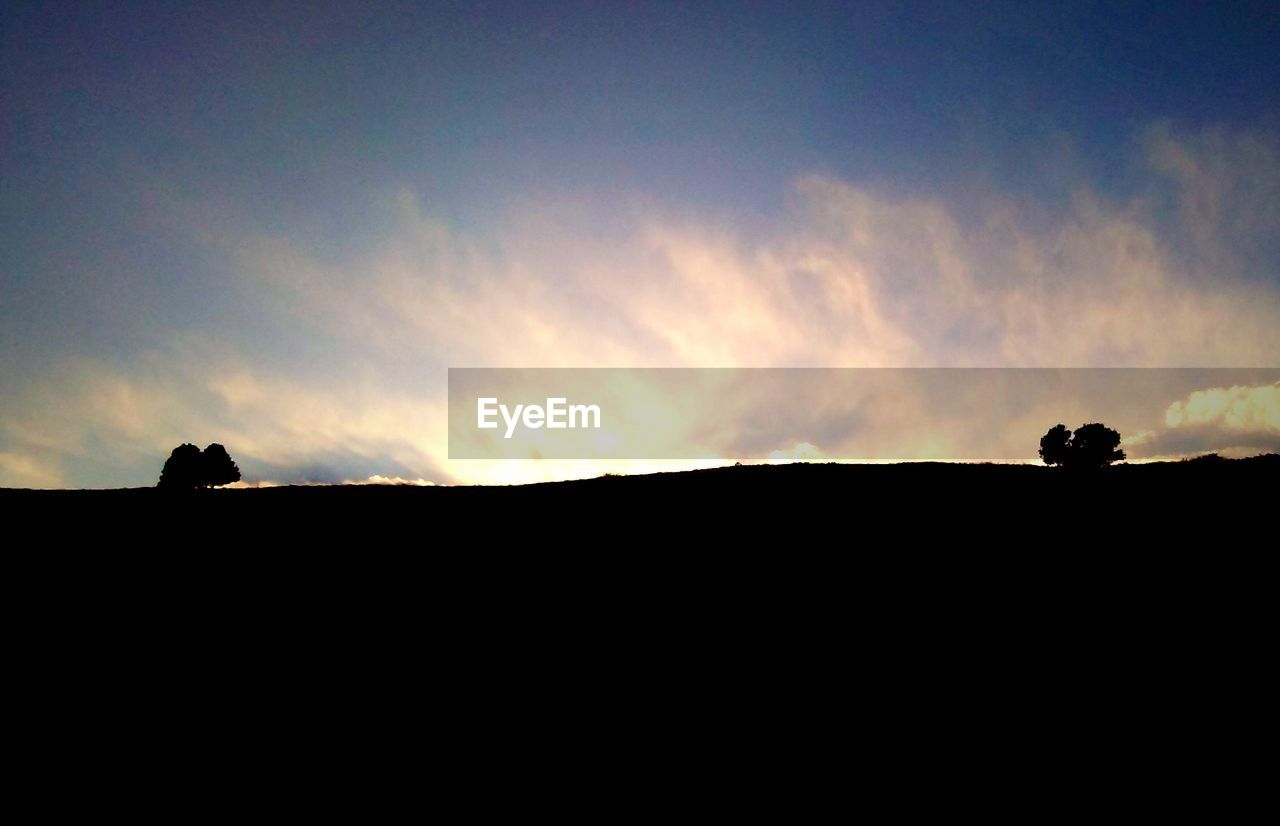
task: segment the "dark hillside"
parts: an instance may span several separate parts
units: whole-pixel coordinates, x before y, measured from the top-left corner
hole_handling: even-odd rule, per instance
[[[19,654],[44,701],[73,712],[66,724],[120,738],[109,724],[126,709],[134,720],[190,719],[211,742],[223,731],[270,729],[301,743],[338,736],[316,722],[354,712],[379,739],[401,731],[449,732],[465,755],[500,736],[552,742],[557,720],[607,721],[631,737],[704,731],[722,741],[775,736],[747,724],[765,713],[813,736],[850,724],[881,753],[907,758],[920,741],[963,750],[1045,748],[1061,760],[1110,761],[1092,745],[1121,734],[1157,752],[1209,741],[1183,723],[1189,708],[1211,708],[1216,726],[1243,727],[1257,694],[1272,595],[1278,457],[1250,461],[1121,466],[1086,476],[1026,465],[757,466],[505,488],[315,487],[217,491],[184,497],[147,490],[0,493],[13,536],[7,557]]]
[[[779,543],[773,551],[809,541],[823,547],[889,548],[900,542],[983,542],[994,548],[1029,550],[1063,541],[1082,543],[1075,549],[1085,553],[1118,536],[1138,541],[1219,529],[1230,532],[1266,527],[1280,475],[1280,455],[1252,459],[1121,465],[1090,473],[1027,465],[921,463],[888,465],[830,464],[758,465],[528,485],[480,487],[325,486],[206,491],[179,495],[154,489],[87,491],[0,491],[0,501],[16,523],[28,527],[36,540],[124,541],[125,546],[176,551],[204,545],[231,553],[271,549],[410,548],[451,553],[472,545],[562,547],[597,552],[648,543],[654,550],[682,548],[693,539],[718,547],[734,541],[757,551],[764,540]]]

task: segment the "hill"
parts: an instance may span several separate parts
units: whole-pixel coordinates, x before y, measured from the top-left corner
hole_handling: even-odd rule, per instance
[[[513,486],[302,486],[206,491],[178,496],[152,488],[87,491],[0,490],[0,502],[16,521],[41,534],[121,531],[144,545],[163,544],[178,532],[191,541],[242,549],[258,542],[320,545],[376,546],[419,534],[433,548],[446,536],[450,546],[461,547],[470,541],[515,544],[546,541],[601,547],[647,541],[664,547],[688,541],[786,542],[804,537],[825,543],[866,542],[870,533],[879,547],[896,539],[956,542],[968,539],[1014,548],[1061,540],[1153,539],[1245,525],[1266,517],[1280,477],[1280,457],[1119,465],[1088,474],[1030,465],[924,463],[755,465]]]
[[[1266,683],[1251,673],[1266,649],[1280,456],[1254,460],[1119,466],[1084,476],[1033,466],[923,464],[754,466],[512,487],[297,487],[167,496],[153,490],[0,492],[14,541],[7,557],[17,641],[31,672],[46,675],[44,694],[63,709],[93,702],[167,720],[212,708],[211,725],[276,726],[288,708],[300,743],[339,707],[367,709],[378,730],[396,731],[425,705],[465,727],[476,743],[560,714],[595,721],[642,713],[699,726],[709,707],[723,714],[726,736],[768,706],[818,732],[854,703],[873,731],[900,745],[972,725],[963,742],[986,742],[993,724],[1021,738],[1031,723],[1054,743],[1081,736],[1087,748],[1117,732],[1157,745],[1196,703],[1229,716]]]

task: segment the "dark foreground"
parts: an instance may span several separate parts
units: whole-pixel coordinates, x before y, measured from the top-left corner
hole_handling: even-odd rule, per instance
[[[387,486],[308,486],[208,491],[177,495],[150,488],[85,491],[0,490],[0,504],[12,519],[51,541],[89,533],[124,541],[123,549],[210,547],[232,553],[254,550],[262,543],[304,543],[313,550],[344,541],[353,549],[409,548],[426,551],[497,550],[496,542],[532,550],[679,550],[695,539],[716,546],[732,541],[780,543],[774,550],[853,547],[862,551],[914,547],[921,541],[970,542],[1026,549],[1071,540],[1084,552],[1118,535],[1132,540],[1216,529],[1232,533],[1267,525],[1280,479],[1280,455],[1253,459],[1124,465],[1089,473],[1020,465],[919,463],[891,465],[805,464],[741,467],[515,486],[439,487]]]
[[[162,583],[152,593],[218,591],[310,599],[336,589],[343,600],[374,600],[377,610],[414,610],[455,600],[505,598],[512,604],[541,600],[538,611],[556,611],[562,598],[610,601],[646,593],[705,601],[747,599],[818,611],[860,609],[898,594],[984,611],[983,594],[1032,603],[1047,596],[1104,592],[1131,602],[1168,598],[1194,582],[1197,600],[1218,597],[1215,581],[1239,593],[1271,579],[1251,575],[1274,556],[1280,455],[1245,460],[1123,465],[1083,474],[1036,466],[939,464],[750,466],[508,487],[327,486],[205,491],[178,496],[152,489],[93,491],[0,491],[0,507],[21,548],[11,558],[43,565],[65,562],[69,575],[123,582],[125,588]]]
[[[343,788],[423,775],[459,793],[487,801],[498,766],[518,767],[502,792],[530,801],[546,791],[541,772],[572,772],[572,796],[589,786],[615,805],[628,798],[617,779],[672,772],[713,786],[732,776],[749,784],[724,793],[781,817],[804,811],[803,793],[760,803],[754,790],[846,783],[851,776],[897,804],[1095,814],[1118,784],[1141,798],[1177,800],[1181,811],[1221,814],[1224,796],[1209,791],[1247,780],[1259,767],[1233,759],[1269,704],[1279,457],[1240,462],[1123,466],[1081,476],[1039,467],[983,465],[805,465],[753,467],[505,488],[279,488],[168,496],[153,490],[0,493],[10,539],[6,554],[12,707],[43,726],[31,760],[59,760],[73,742],[76,760],[96,766],[122,765],[122,745],[184,756],[155,775],[180,794],[186,779],[231,766],[274,778],[326,776]],[[1186,789],[1206,789],[1202,809]]]

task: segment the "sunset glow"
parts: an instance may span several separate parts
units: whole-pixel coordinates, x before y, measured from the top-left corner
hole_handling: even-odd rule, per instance
[[[715,434],[718,457],[699,461],[450,460],[446,377],[449,367],[1180,367],[1280,367],[1280,17],[1275,4],[1187,7],[1152,20],[1136,10],[1033,4],[420,4],[405,8],[341,3],[297,6],[128,4],[111,10],[14,4],[3,15],[3,269],[0,273],[0,487],[116,487],[150,485],[176,443],[225,443],[250,484],[315,482],[516,483],[734,463],[743,434]],[[1057,421],[1091,422],[1091,409],[1026,409],[981,444],[982,419],[934,427],[931,399],[908,386],[829,411],[859,417],[847,432],[821,422],[806,432],[767,431],[751,444],[759,461],[1035,459],[1035,439]],[[1145,387],[1123,430],[1130,459],[1280,449],[1280,383]],[[723,398],[733,412],[771,400]],[[669,409],[670,427],[694,421],[687,410]]]

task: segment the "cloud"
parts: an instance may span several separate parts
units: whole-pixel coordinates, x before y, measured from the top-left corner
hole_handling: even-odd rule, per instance
[[[1275,137],[1221,130],[1185,135],[1159,125],[1144,133],[1139,160],[1150,172],[1129,200],[1107,199],[1081,181],[1069,208],[1055,214],[998,194],[963,204],[813,174],[796,179],[777,215],[750,225],[672,204],[565,195],[516,201],[482,227],[462,227],[432,212],[423,198],[407,190],[369,214],[393,217],[338,256],[322,239],[211,232],[204,212],[200,233],[225,246],[237,301],[266,320],[253,336],[202,328],[124,362],[85,358],[63,364],[0,401],[0,438],[8,472],[79,485],[114,479],[149,485],[170,447],[182,441],[221,442],[231,450],[249,480],[340,481],[378,476],[445,483],[579,477],[626,469],[657,469],[651,464],[451,462],[446,451],[445,368],[450,366],[851,367],[928,366],[1276,366],[1280,361],[1280,284],[1257,273],[1279,233]],[[725,434],[725,448],[813,443],[834,454],[850,446],[841,417],[855,414],[896,458],[946,458],[982,438],[982,421],[963,422],[923,439],[916,433],[926,399],[908,394],[851,408],[835,405],[811,421],[813,432]],[[1271,434],[1273,387],[1253,388],[1247,398],[1192,394],[1178,404],[1174,429],[1227,428],[1236,420]],[[1068,414],[1024,409],[1009,439],[1022,439]],[[1153,420],[1170,399],[1151,392]],[[1163,433],[1140,447],[1169,446]]]
[[[1158,366],[1271,365],[1280,353],[1280,298],[1276,287],[1226,270],[1190,270],[1168,236],[1180,238],[1143,199],[1115,205],[1082,188],[1071,210],[1046,227],[1020,221],[1018,205],[994,200],[962,210],[934,199],[889,195],[828,177],[808,176],[794,182],[789,209],[765,231],[749,233],[727,228],[713,216],[679,215],[670,210],[583,203],[529,205],[502,217],[497,243],[482,242],[423,212],[414,196],[402,193],[393,238],[357,265],[327,263],[277,239],[256,239],[240,249],[247,285],[286,312],[305,315],[329,337],[382,354],[416,353],[445,365],[587,366]],[[584,234],[585,213],[616,212],[606,231]],[[1207,239],[1198,247],[1220,264]],[[1196,146],[1178,146],[1193,158]]]
[[[1213,452],[1229,456],[1243,456],[1280,451],[1280,382],[1260,385],[1236,385],[1197,390],[1170,404],[1165,411],[1163,419],[1164,429],[1143,441],[1142,450],[1145,456],[1182,456]]]
[[[1237,386],[1196,391],[1184,400],[1172,403],[1166,412],[1165,421],[1169,428],[1208,426],[1233,431],[1253,432],[1280,431],[1280,383],[1251,387]]]
[[[1275,257],[1280,251],[1280,143],[1270,134],[1207,128],[1196,133],[1180,134],[1168,123],[1158,123],[1145,130],[1142,141],[1148,161],[1169,187],[1165,196],[1176,215],[1165,235],[1171,246],[1193,266],[1205,272],[1229,272],[1251,277],[1274,273]]]
[[[21,488],[57,488],[63,485],[62,475],[54,468],[49,467],[36,458],[28,454],[9,452],[0,452],[0,487]]]

